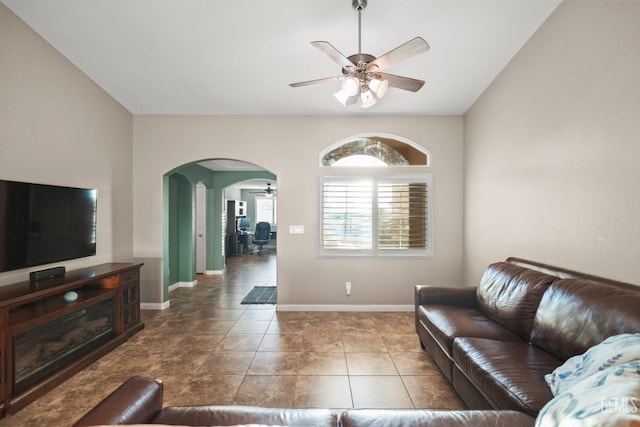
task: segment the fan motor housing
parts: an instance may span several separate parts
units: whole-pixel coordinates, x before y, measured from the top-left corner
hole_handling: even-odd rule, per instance
[[[357,66],[355,71],[364,71],[367,65],[376,59],[376,57],[372,55],[363,53],[360,53],[349,56],[347,59]],[[348,68],[343,68],[342,71],[344,75],[352,74],[354,71]]]

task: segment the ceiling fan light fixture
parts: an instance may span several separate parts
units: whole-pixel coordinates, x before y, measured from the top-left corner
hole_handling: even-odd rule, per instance
[[[362,91],[361,94],[361,107],[364,108],[368,108],[376,104],[377,103],[377,99],[372,92],[372,91],[367,89],[366,91]]]
[[[358,94],[360,90],[360,84],[357,78],[352,76],[348,76],[343,79],[341,86],[341,90],[348,96],[353,96]]]
[[[333,94],[336,99],[344,106],[350,105],[356,102],[358,97],[358,96],[357,92],[355,95],[350,95],[346,93],[342,90],[338,91]]]
[[[369,108],[385,95],[389,87],[415,92],[422,88],[424,81],[402,76],[383,74],[384,71],[398,63],[430,49],[428,43],[420,37],[416,37],[377,58],[361,51],[361,13],[367,6],[367,0],[352,0],[352,7],[358,14],[358,53],[346,57],[327,41],[315,41],[310,43],[342,67],[342,75],[338,76],[289,84],[292,88],[337,80],[341,80],[341,90],[333,94],[344,107],[357,102],[358,95],[360,95],[362,108]]]
[[[375,94],[378,99],[384,97],[388,90],[389,86],[389,81],[376,78],[372,78],[368,83],[369,89]]]

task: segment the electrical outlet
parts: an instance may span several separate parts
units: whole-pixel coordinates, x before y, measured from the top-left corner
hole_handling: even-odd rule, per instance
[[[346,295],[350,296],[351,294],[351,289],[352,287],[351,282],[346,282],[345,285]]]

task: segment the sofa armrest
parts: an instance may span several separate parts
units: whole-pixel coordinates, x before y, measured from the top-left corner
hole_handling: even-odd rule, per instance
[[[477,287],[440,287],[425,285],[417,285],[415,288],[415,308],[421,305],[430,304],[449,305],[453,306],[474,308],[478,306],[476,296]]]
[[[142,424],[151,422],[162,409],[163,397],[163,383],[159,380],[141,377],[131,377],[120,386],[74,424],[74,427],[97,425]]]

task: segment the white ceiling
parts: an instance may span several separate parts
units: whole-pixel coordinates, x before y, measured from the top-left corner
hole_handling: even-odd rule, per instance
[[[236,172],[247,171],[264,171],[265,169],[255,164],[243,161],[231,159],[209,159],[197,163],[199,165],[214,171]],[[262,179],[251,179],[234,186],[232,186],[244,189],[265,189],[268,182],[272,184],[272,188],[276,189],[276,183],[274,180]]]
[[[214,171],[260,171],[264,170],[263,168],[254,164],[242,161],[231,159],[211,159],[199,162],[198,163],[199,165],[205,167]]]
[[[421,36],[430,44],[432,50],[393,67],[389,72],[427,81],[417,94],[393,88],[377,105],[365,110],[356,105],[344,108],[331,96],[338,88],[338,82],[297,88],[288,87],[289,83],[340,75],[340,66],[310,45],[311,41],[326,40],[347,56],[358,52],[358,20],[349,0],[250,0],[236,1],[202,0],[0,0],[133,114],[258,115],[338,115],[343,114],[392,115],[459,115],[464,113],[562,0],[371,0],[362,15],[362,51],[378,57],[414,37]]]

